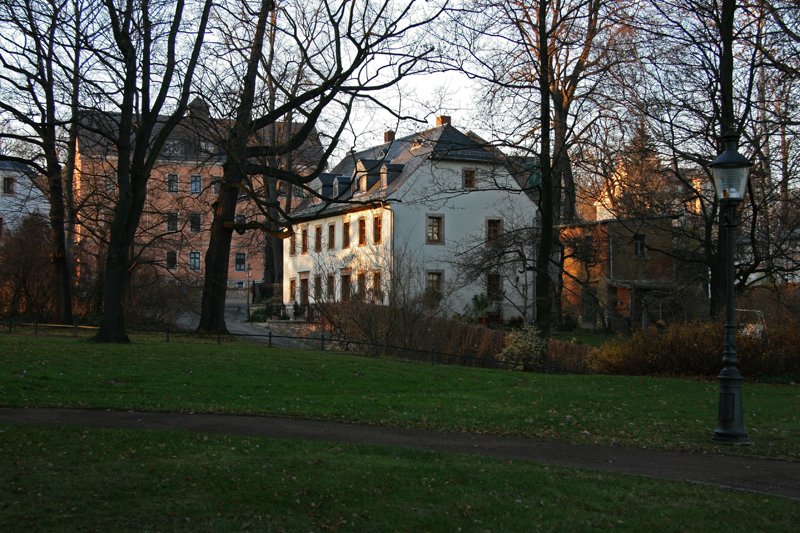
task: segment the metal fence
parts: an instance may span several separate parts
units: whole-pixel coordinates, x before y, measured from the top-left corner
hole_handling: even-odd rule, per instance
[[[208,336],[199,335],[193,332],[169,327],[144,329],[140,328],[128,330],[130,334],[145,334],[163,336],[164,342],[174,342],[181,337],[195,339],[203,338],[210,339],[220,345],[232,339],[241,339],[259,343],[271,348],[286,348],[316,350],[370,357],[380,356],[409,361],[488,368],[497,368],[501,366],[493,357],[484,357],[467,354],[437,352],[409,347],[378,344],[355,340],[336,338],[325,332],[314,335],[296,335],[278,334],[270,330],[262,334],[251,334],[219,332]],[[83,325],[75,323],[70,325],[33,322],[16,322],[6,319],[3,330],[8,333],[23,332],[36,335],[62,333],[75,338],[95,333],[99,328],[94,325]]]

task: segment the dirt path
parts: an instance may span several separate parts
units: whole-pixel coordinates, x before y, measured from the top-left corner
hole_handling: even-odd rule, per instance
[[[800,500],[800,463],[717,455],[680,453],[629,448],[579,445],[562,442],[537,441],[521,437],[515,437],[400,429],[387,427],[259,416],[133,412],[46,408],[0,408],[0,423],[39,426],[72,426],[129,429],[175,429],[200,432],[261,436],[273,438],[293,438],[344,443],[384,445],[533,461],[544,464],[593,469],[664,479],[694,482],[785,497]]]

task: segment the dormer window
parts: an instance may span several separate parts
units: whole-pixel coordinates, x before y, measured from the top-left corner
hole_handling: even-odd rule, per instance
[[[170,139],[165,142],[162,151],[162,155],[169,157],[176,157],[184,155],[184,143],[182,140],[174,139]]]
[[[219,151],[216,145],[210,141],[204,140],[200,140],[200,149],[203,154],[208,155],[216,155]]]
[[[477,180],[476,173],[475,169],[465,169],[462,171],[463,187],[464,189],[468,190],[477,188]]]

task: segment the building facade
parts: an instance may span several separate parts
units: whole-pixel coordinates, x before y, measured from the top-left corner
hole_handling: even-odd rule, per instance
[[[0,222],[0,239],[6,231],[13,231],[26,216],[34,215],[48,219],[49,203],[46,195],[36,182],[36,173],[27,165],[21,163],[9,161],[0,161]]]
[[[208,117],[208,107],[198,98],[189,105],[188,113],[172,132],[160,153],[149,179],[145,205],[137,232],[132,256],[136,267],[147,267],[158,276],[191,286],[202,286],[205,271],[205,256],[209,245],[214,203],[218,197],[225,159],[224,151],[216,140],[223,134],[226,123]],[[109,227],[118,192],[116,180],[116,155],[111,142],[118,117],[112,114],[87,113],[81,120],[82,126],[78,142],[75,191],[79,223],[76,229],[76,259],[79,276],[95,277],[102,271]],[[241,288],[262,281],[264,273],[266,234],[257,230],[233,233],[228,272],[228,288]],[[254,194],[241,194],[236,211],[236,225],[263,221],[262,210],[252,196],[263,193],[264,182],[254,178],[250,185]],[[313,137],[296,155],[295,162],[301,172],[310,171],[319,159],[321,152],[318,137]]]
[[[449,117],[439,117],[435,128],[400,138],[387,131],[383,144],[350,155],[312,184],[317,194],[294,212],[299,222],[293,226],[293,236],[284,242],[284,303],[291,306],[327,302],[343,302],[355,297],[376,304],[398,304],[410,298],[422,298],[428,307],[449,315],[465,313],[479,304],[504,320],[527,315],[533,301],[533,278],[524,261],[500,246],[509,227],[522,227],[529,232],[528,245],[534,245],[531,233],[537,209],[508,171],[503,155],[475,136],[461,132],[450,124]],[[488,260],[506,255],[512,256],[503,261]]]
[[[641,219],[611,219],[572,225],[561,229],[561,241],[564,246],[561,301],[562,312],[566,318],[587,329],[608,329],[614,331],[628,331],[646,328],[653,323],[685,320],[697,315],[697,302],[703,300],[702,287],[688,272],[680,272],[674,249],[675,232],[672,226],[679,220],[671,216],[653,216]]]

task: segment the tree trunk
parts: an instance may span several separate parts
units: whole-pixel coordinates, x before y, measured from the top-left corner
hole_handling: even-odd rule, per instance
[[[575,220],[576,212],[576,192],[574,178],[569,157],[567,141],[568,133],[568,106],[564,108],[556,104],[554,108],[553,135],[553,180],[556,197],[554,197],[554,216],[559,223],[570,223]]]
[[[71,324],[73,320],[72,309],[72,278],[70,264],[67,253],[63,195],[61,187],[54,188],[51,182],[58,181],[60,185],[61,176],[51,178],[50,197],[50,235],[51,257],[55,288],[55,319],[58,324]]]
[[[279,238],[267,235],[265,245],[265,263],[264,280],[266,293],[266,297],[280,296],[280,293],[275,294],[275,286],[282,284],[283,246],[283,240]]]
[[[99,329],[95,339],[101,342],[124,343],[130,342],[127,332],[126,319],[126,310],[128,298],[129,274],[129,247],[125,239],[118,235],[125,232],[116,219],[112,226],[112,238],[108,248],[106,262],[104,270],[103,293],[103,313]]]
[[[72,311],[72,276],[67,254],[66,240],[64,191],[62,186],[61,167],[54,153],[48,160],[48,198],[50,205],[49,214],[51,263],[55,293],[55,306],[54,310],[56,322],[62,324],[71,324],[73,320]]]
[[[551,328],[552,304],[552,282],[550,268],[554,229],[554,190],[551,169],[550,134],[550,109],[548,39],[547,22],[548,0],[538,0],[538,36],[540,107],[540,120],[541,130],[540,147],[541,193],[539,209],[541,217],[541,229],[536,264],[536,323],[544,338],[548,338]]]
[[[219,196],[215,205],[209,245],[206,255],[205,271],[200,320],[197,331],[211,333],[227,332],[225,321],[225,302],[227,290],[228,266],[236,208],[240,187],[245,176],[243,168],[247,161],[247,146],[253,133],[252,115],[255,101],[256,82],[268,20],[275,4],[270,0],[262,0],[257,24],[249,54],[246,72],[243,77],[241,98],[236,113],[236,118],[229,134],[226,145],[226,161],[223,167],[223,181]]]
[[[224,166],[223,184],[220,190],[220,195],[214,206],[214,217],[212,222],[210,239],[205,258],[205,270],[200,319],[197,331],[205,333],[226,333],[225,310],[229,261],[238,192],[242,177],[237,171],[237,166],[234,162],[235,158],[230,155]]]
[[[146,179],[141,175],[142,169],[136,168],[130,175],[131,186],[127,193],[121,192],[110,228],[110,236],[105,267],[103,287],[103,313],[99,329],[95,339],[100,342],[128,343],[126,316],[131,272],[131,251],[146,199]],[[123,182],[128,180],[123,177]]]

